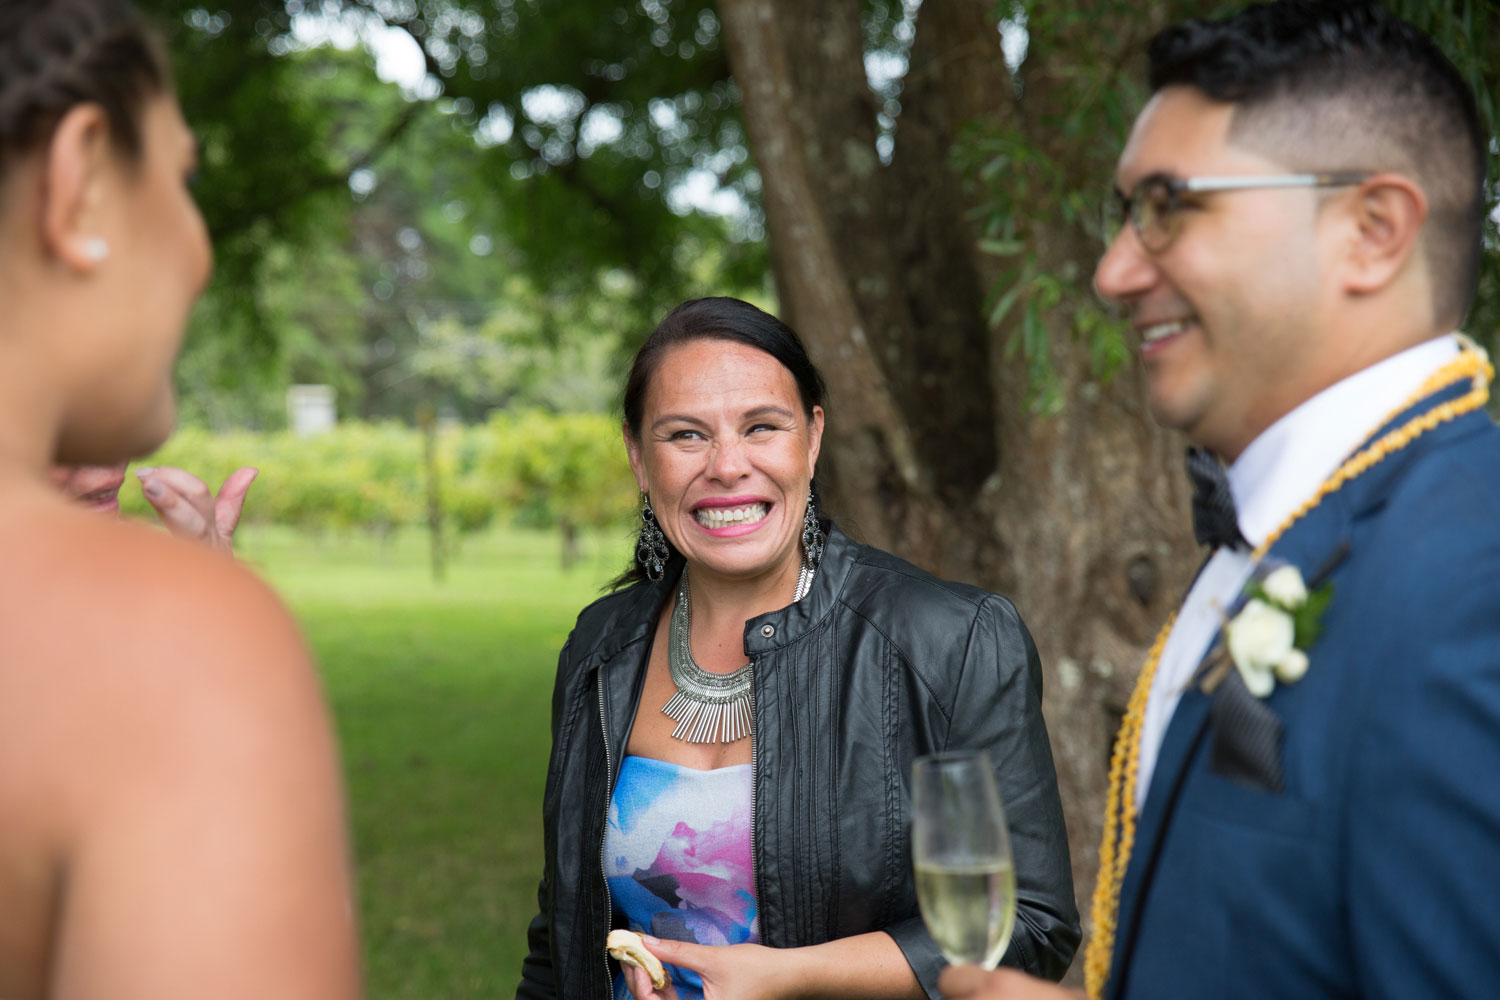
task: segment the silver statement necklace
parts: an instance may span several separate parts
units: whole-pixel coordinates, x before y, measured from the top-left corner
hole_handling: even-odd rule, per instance
[[[748,663],[728,674],[716,674],[702,669],[693,659],[690,647],[691,603],[686,569],[684,569],[669,624],[668,659],[669,673],[677,691],[661,710],[676,722],[672,737],[691,743],[732,743],[752,733],[754,728],[754,711],[752,697],[753,664]],[[793,602],[801,600],[809,591],[814,569],[805,560],[798,576]]]

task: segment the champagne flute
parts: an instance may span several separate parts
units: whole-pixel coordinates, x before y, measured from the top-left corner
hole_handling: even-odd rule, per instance
[[[990,971],[998,964],[1009,942],[1015,915],[1015,880],[1007,828],[988,755],[982,751],[958,751],[916,758],[913,764],[913,822],[912,841],[918,903],[928,930],[950,964],[974,963]]]

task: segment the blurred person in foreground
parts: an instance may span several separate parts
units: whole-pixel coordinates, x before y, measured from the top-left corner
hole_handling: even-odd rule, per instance
[[[196,144],[182,119],[158,42],[119,0],[0,0],[0,298],[7,310],[0,345],[0,678],[0,995],[12,1000],[91,998],[336,1000],[358,996],[358,976],[339,776],[326,711],[305,646],[276,598],[235,562],[139,526],[93,515],[53,490],[46,477],[54,464],[111,464],[153,451],[168,434],[175,414],[170,371],[188,313],[210,270],[210,243],[186,183],[195,169]]]
[[[1061,978],[1079,941],[1065,829],[1041,706],[1041,671],[1032,639],[1009,600],[973,587],[939,580],[892,555],[855,543],[819,513],[813,480],[825,422],[823,382],[795,333],[776,318],[733,298],[688,301],[668,314],[636,355],[624,391],[624,442],[644,503],[636,563],[612,593],[584,610],[561,655],[553,702],[553,746],[543,806],[546,859],[519,998],[676,997],[932,997],[943,960],[917,912],[909,837],[908,783],[913,757],[947,749],[986,749],[995,767],[1013,845],[1019,910],[1005,960],[1038,975]],[[607,932],[616,926],[639,931],[672,976],[659,994],[639,969],[618,967],[603,951]],[[714,695],[729,699],[730,710],[700,727]]]
[[[184,470],[169,466],[138,467],[135,471],[142,484],[143,494],[166,528],[176,536],[193,540],[224,553],[233,552],[233,539],[248,491],[259,471],[251,467],[242,467],[227,477],[217,494],[212,493],[202,480]],[[47,477],[53,486],[88,509],[111,515],[120,513],[119,492],[125,481],[128,462],[107,465],[53,466]]]
[[[1453,335],[1474,294],[1484,220],[1485,138],[1467,85],[1426,36],[1373,3],[1287,0],[1168,29],[1150,45],[1152,99],[1137,119],[1114,176],[1126,216],[1095,273],[1100,293],[1123,307],[1140,340],[1153,415],[1193,441],[1194,526],[1211,555],[1147,661],[1117,742],[1085,971],[1090,995],[1117,998],[1447,998],[1495,996],[1500,967],[1500,738],[1500,433],[1484,409],[1491,366],[1468,339]],[[967,967],[945,973],[941,987],[951,999],[1054,996],[1055,986]]]

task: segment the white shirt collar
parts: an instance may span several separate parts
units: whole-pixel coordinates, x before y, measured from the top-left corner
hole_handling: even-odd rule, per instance
[[[1452,336],[1441,336],[1405,350],[1336,383],[1294,408],[1258,436],[1226,471],[1230,489],[1235,500],[1241,532],[1252,546],[1260,546],[1337,468],[1390,415],[1393,406],[1412,395],[1428,377],[1460,353],[1458,341]]]

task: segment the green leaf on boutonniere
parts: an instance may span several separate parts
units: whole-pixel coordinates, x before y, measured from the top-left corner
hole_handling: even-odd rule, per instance
[[[1309,649],[1321,633],[1323,616],[1331,600],[1334,585],[1330,582],[1309,593],[1306,602],[1293,612],[1295,637],[1294,642],[1295,647],[1302,650]]]

